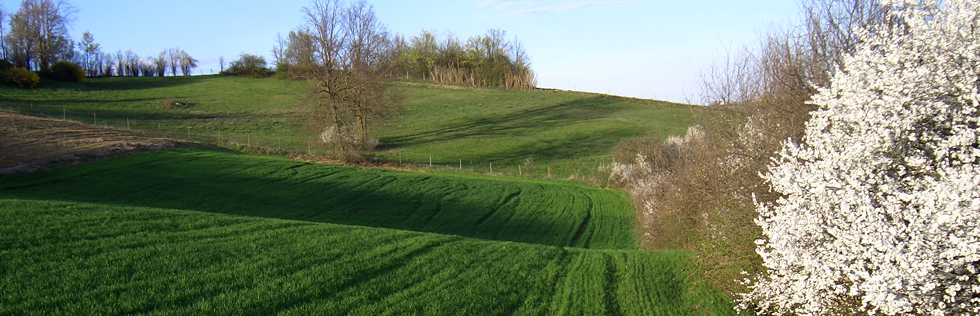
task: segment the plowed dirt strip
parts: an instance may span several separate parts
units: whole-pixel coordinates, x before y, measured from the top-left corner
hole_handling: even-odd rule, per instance
[[[113,129],[72,122],[42,118],[0,111],[0,176],[32,172],[78,162],[141,152],[190,146],[189,144],[172,139],[142,135]]]

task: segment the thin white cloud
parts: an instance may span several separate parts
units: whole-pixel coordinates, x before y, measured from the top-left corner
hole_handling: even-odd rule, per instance
[[[518,1],[496,0],[476,0],[481,6],[490,7],[506,16],[516,16],[547,13],[556,13],[580,9],[586,7],[601,7],[620,6],[635,2],[638,0],[607,0],[603,1],[559,0],[532,0]]]

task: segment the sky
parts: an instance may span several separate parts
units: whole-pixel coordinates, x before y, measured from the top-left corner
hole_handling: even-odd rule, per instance
[[[368,0],[389,31],[410,38],[426,30],[438,34],[451,32],[463,39],[495,29],[506,30],[508,38],[520,40],[532,60],[532,68],[537,74],[539,87],[593,92],[677,102],[697,101],[701,71],[729,50],[744,45],[755,45],[760,34],[777,24],[787,24],[798,15],[800,1],[790,0],[483,0],[423,1]],[[86,31],[91,32],[104,51],[131,50],[141,56],[156,56],[163,48],[180,47],[199,60],[197,73],[219,72],[219,55],[230,61],[245,53],[263,55],[271,62],[271,51],[278,33],[286,34],[303,24],[301,9],[312,0],[240,1],[184,0],[65,0],[78,10],[69,32],[76,41]],[[0,0],[0,6],[6,14],[17,11],[20,0]]]

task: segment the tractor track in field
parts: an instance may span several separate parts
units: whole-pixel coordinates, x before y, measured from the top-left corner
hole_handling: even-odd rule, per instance
[[[483,224],[492,217],[496,214],[502,209],[508,205],[515,199],[519,197],[522,192],[521,190],[517,190],[519,191],[511,194],[504,199],[502,204],[498,207],[493,212],[489,213],[483,217],[478,221],[476,225],[479,226]]]
[[[8,112],[0,111],[0,176],[23,174],[83,162],[150,151],[196,146],[191,143],[174,139],[146,135],[104,127],[90,125],[74,122],[37,117]]]

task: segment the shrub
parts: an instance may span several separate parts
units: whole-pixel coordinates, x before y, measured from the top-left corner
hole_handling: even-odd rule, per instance
[[[40,77],[35,73],[25,68],[21,68],[17,67],[19,68],[14,68],[7,72],[9,77],[10,82],[16,84],[21,87],[28,88],[33,88],[37,87],[40,81]]]
[[[5,72],[9,71],[14,68],[13,64],[6,60],[2,59],[0,59],[0,72]]]
[[[980,7],[972,0],[892,1],[892,15],[902,22],[858,31],[861,43],[832,79],[831,86],[814,95],[813,102],[821,107],[807,124],[803,145],[788,141],[765,177],[772,185],[773,190],[786,196],[773,203],[759,203],[759,222],[767,239],[759,242],[758,250],[768,271],[741,300],[741,309],[754,305],[763,313],[808,315],[849,314],[876,315],[980,315],[980,149],[980,92],[977,83],[980,55],[976,47],[980,40]]]
[[[54,80],[66,82],[83,82],[86,77],[85,70],[80,66],[74,63],[66,61],[59,61],[50,67],[50,69],[44,73],[44,77],[50,78]]]
[[[535,164],[533,159],[529,157],[524,160],[524,167],[525,171],[528,176],[533,177],[536,169]]]
[[[230,67],[221,74],[241,77],[262,78],[266,78],[272,76],[272,71],[267,68],[267,63],[263,57],[249,54],[242,54],[239,59],[232,62],[229,66]]]

